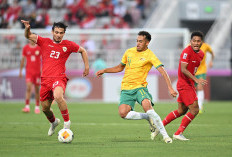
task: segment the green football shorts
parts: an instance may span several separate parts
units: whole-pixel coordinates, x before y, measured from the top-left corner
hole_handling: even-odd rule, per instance
[[[206,73],[202,73],[204,74],[196,75],[194,76],[198,79],[202,78],[206,80]],[[197,85],[197,83],[195,83],[195,88]]]
[[[122,90],[121,93],[120,98],[120,102],[118,106],[123,105],[121,104],[126,104],[131,106],[132,110],[134,110],[135,102],[137,101],[141,106],[142,101],[145,99],[149,99],[151,102],[153,107],[155,105],[152,102],[152,96],[149,92],[147,88],[143,87],[142,87],[140,88],[139,88],[131,90]]]

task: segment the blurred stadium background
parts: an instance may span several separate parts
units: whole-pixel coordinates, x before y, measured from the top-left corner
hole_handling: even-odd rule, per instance
[[[152,35],[152,40],[149,47],[158,57],[163,63],[170,76],[174,87],[177,80],[177,72],[179,56],[184,47],[189,43],[189,36],[191,31],[196,30],[200,30],[206,34],[205,41],[212,46],[212,48],[216,55],[213,68],[208,70],[207,78],[209,82],[205,91],[207,100],[232,100],[232,77],[231,73],[232,65],[232,47],[231,43],[232,31],[232,0],[197,0],[193,1],[185,0],[0,0],[0,84],[0,101],[24,101],[25,91],[25,80],[18,78],[22,47],[28,42],[23,36],[24,32],[20,19],[30,20],[32,31],[33,32],[45,37],[51,37],[51,27],[53,22],[64,21],[69,26],[64,39],[66,39],[74,41],[87,49],[89,55],[91,70],[90,75],[86,78],[81,77],[83,66],[80,55],[76,54],[72,54],[66,64],[67,68],[67,74],[70,79],[66,91],[66,96],[69,101],[85,101],[118,102],[120,91],[120,84],[123,74],[108,74],[101,78],[96,78],[92,66],[96,59],[100,56],[105,62],[108,67],[114,66],[120,63],[122,56],[126,49],[135,46],[137,33],[142,30],[148,30]],[[148,88],[153,95],[155,101],[174,101],[169,96],[164,82],[153,68],[148,78],[149,85]]]

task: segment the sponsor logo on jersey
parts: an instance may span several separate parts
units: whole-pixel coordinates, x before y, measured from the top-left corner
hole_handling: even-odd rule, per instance
[[[52,45],[47,45],[50,47],[55,47]]]
[[[63,51],[66,52],[67,51],[67,47],[63,47]]]
[[[141,61],[145,61],[147,59],[144,58],[140,58]]]
[[[35,55],[39,55],[39,50],[36,50],[35,53]]]

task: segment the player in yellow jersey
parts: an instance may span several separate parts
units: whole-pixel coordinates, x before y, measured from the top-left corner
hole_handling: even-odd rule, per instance
[[[114,67],[100,70],[96,73],[97,76],[101,76],[105,73],[115,73],[123,71],[125,68],[125,73],[121,85],[121,91],[119,107],[118,108],[121,118],[132,120],[137,120],[146,119],[149,123],[151,127],[151,139],[153,140],[155,136],[154,133],[157,128],[163,136],[163,140],[167,143],[172,143],[172,139],[168,135],[164,127],[159,115],[155,112],[153,108],[152,97],[147,88],[148,84],[146,80],[148,73],[153,66],[159,71],[164,78],[167,84],[170,94],[174,97],[176,97],[177,93],[172,87],[171,82],[168,75],[164,69],[162,64],[152,51],[148,49],[148,45],[151,39],[151,35],[146,31],[142,31],[138,33],[137,40],[137,47],[130,48],[125,52],[123,56],[120,64]],[[134,111],[134,107],[136,100],[144,108],[145,113],[138,112]]]
[[[201,62],[200,66],[199,66],[197,71],[195,75],[197,79],[201,78],[206,79],[207,68],[206,59],[206,54],[207,52],[211,54],[211,56],[212,56],[208,66],[209,66],[210,69],[213,65],[213,60],[215,55],[214,54],[211,48],[207,43],[203,43],[200,49],[204,52],[205,55],[204,56],[203,60]],[[199,113],[202,113],[203,111],[204,95],[204,89],[202,84],[194,84],[196,85],[198,101],[199,109]]]

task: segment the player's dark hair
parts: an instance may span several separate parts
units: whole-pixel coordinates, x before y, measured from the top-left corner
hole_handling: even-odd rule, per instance
[[[151,37],[150,33],[149,33],[146,31],[141,31],[137,34],[140,36],[145,36],[146,39],[150,42],[151,41]]]
[[[192,31],[191,38],[191,39],[195,36],[201,37],[202,41],[204,40],[204,34],[200,31],[194,31],[193,33]]]
[[[66,29],[68,26],[66,25],[62,22],[54,22],[52,28],[53,32],[55,27],[59,28],[63,28],[65,33]]]

